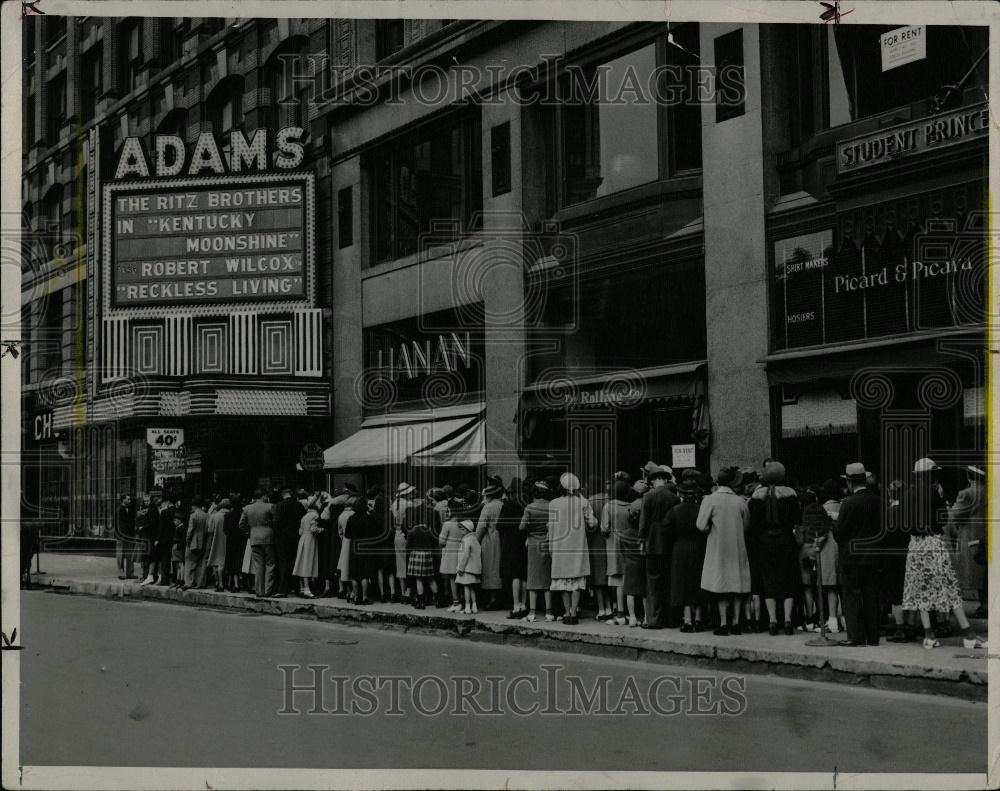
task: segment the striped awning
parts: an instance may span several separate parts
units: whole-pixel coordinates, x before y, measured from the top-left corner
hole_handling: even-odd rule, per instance
[[[324,451],[324,470],[337,470],[407,463],[416,454],[451,442],[459,437],[467,437],[469,431],[482,423],[483,408],[481,404],[462,407],[382,416],[365,420],[359,431]],[[428,456],[421,464],[438,464]]]
[[[485,429],[484,420],[480,418],[451,438],[413,454],[409,461],[416,466],[478,466],[486,463]]]

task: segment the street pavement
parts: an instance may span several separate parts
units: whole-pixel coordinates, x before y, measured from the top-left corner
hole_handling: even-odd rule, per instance
[[[723,681],[723,673],[388,630],[130,599],[102,599],[36,590],[21,593],[21,758],[24,765],[97,765],[219,767],[551,769],[695,771],[985,772],[987,704],[943,697],[755,675]],[[437,704],[433,688],[417,703],[403,693],[396,702],[401,714],[388,714],[391,701],[380,695],[370,716],[306,712],[316,697],[298,692],[291,703],[302,713],[285,715],[286,673],[278,665],[328,665],[327,673],[355,679],[361,674],[496,677],[544,676],[541,666],[561,666],[563,677],[577,676],[588,690],[599,676],[611,677],[608,709],[625,713],[517,715],[500,699],[503,715],[420,714]],[[621,697],[631,678],[640,693],[662,675],[676,679],[665,695],[681,689],[679,714],[638,714]],[[733,714],[697,714],[691,690],[696,682],[713,690]],[[327,694],[317,708],[337,712],[339,704]],[[526,692],[514,701],[524,709],[536,698]],[[300,685],[309,680],[304,669],[292,678]],[[566,710],[572,698],[561,697],[556,706]]]

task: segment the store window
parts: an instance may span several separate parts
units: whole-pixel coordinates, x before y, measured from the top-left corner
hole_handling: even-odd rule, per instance
[[[988,27],[916,26],[917,38],[923,36],[926,40],[914,42],[918,54],[924,47],[925,55],[903,60],[899,65],[892,65],[891,57],[883,53],[882,35],[900,27],[895,25],[852,25],[829,26],[826,30],[827,122],[832,127],[886,112],[920,100],[941,96],[950,104],[963,104],[963,94],[970,94],[970,101],[983,101],[988,87],[987,70]]]
[[[706,355],[705,283],[703,262],[693,260],[670,265],[645,268],[629,273],[605,274],[580,281],[568,273],[561,282],[554,280],[542,299],[532,300],[536,313],[528,315],[534,337],[553,343],[558,349],[550,353],[532,355],[533,379],[546,370],[561,369],[642,368],[703,360]]]
[[[775,240],[771,305],[774,350],[781,350],[849,342],[959,326],[980,326],[986,321],[982,296],[986,288],[986,224],[982,183],[973,183],[841,213],[834,228]]]
[[[56,16],[51,16],[45,18],[45,47],[49,48],[55,45],[65,37],[67,29],[67,21],[66,17]]]
[[[418,252],[422,235],[433,231],[434,240],[455,239],[475,230],[481,222],[483,183],[480,121],[478,115],[432,125],[401,137],[372,153],[367,159],[370,182],[372,229],[372,260],[377,263],[402,257]]]

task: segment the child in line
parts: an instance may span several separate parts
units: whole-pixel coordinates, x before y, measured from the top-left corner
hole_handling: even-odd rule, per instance
[[[445,522],[438,540],[442,549],[439,572],[446,579],[451,593],[452,603],[448,610],[450,612],[461,612],[463,607],[456,581],[457,565],[461,550],[464,531],[457,518],[449,518]]]
[[[171,564],[175,582],[169,587],[179,589],[184,585],[184,559],[186,548],[187,530],[183,514],[175,512],[172,518],[173,526],[173,536],[171,558]]]
[[[464,587],[465,614],[473,614],[478,612],[476,593],[476,586],[480,583],[482,575],[482,558],[481,547],[475,533],[475,524],[470,520],[463,520],[460,524],[465,533],[462,539],[457,567],[456,582]]]

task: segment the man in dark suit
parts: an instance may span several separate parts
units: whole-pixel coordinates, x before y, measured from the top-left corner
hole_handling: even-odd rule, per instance
[[[643,496],[639,516],[639,537],[646,559],[646,576],[647,586],[645,604],[646,616],[641,628],[662,629],[665,621],[670,621],[670,615],[667,611],[669,598],[668,577],[670,545],[666,532],[665,518],[670,509],[681,501],[667,485],[672,479],[672,470],[664,465],[653,469],[645,470],[653,488]]]
[[[171,576],[172,554],[174,535],[173,517],[176,512],[175,501],[169,496],[165,496],[159,509],[158,522],[158,533],[155,545],[156,556],[159,569],[159,578],[158,585],[166,586],[171,584]]]
[[[882,534],[881,501],[879,497],[866,486],[867,472],[861,462],[846,465],[845,477],[852,494],[842,501],[833,532],[838,545],[843,607],[848,639],[845,646],[877,646],[879,642],[879,598],[881,567],[877,550]]]
[[[118,578],[122,580],[133,579],[133,561],[135,530],[134,513],[131,495],[127,494],[120,495],[119,504],[116,514],[116,559],[120,573]]]
[[[259,489],[254,491],[254,501],[244,508],[241,515],[239,525],[242,532],[248,535],[251,548],[252,572],[255,579],[255,591],[258,596],[273,596],[276,591],[275,571],[276,567],[272,506],[267,502],[263,492]]]
[[[302,503],[293,497],[291,488],[285,488],[281,493],[281,500],[273,506],[274,516],[275,546],[278,571],[278,589],[277,596],[284,597],[292,592],[294,584],[292,572],[294,566],[298,543],[298,531],[305,509]]]

